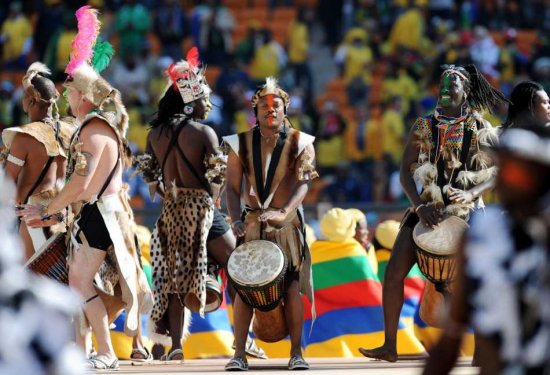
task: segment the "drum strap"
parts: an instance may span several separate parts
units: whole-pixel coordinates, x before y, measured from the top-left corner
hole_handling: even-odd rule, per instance
[[[453,174],[451,181],[446,181],[445,176],[445,161],[441,157],[437,162],[437,168],[438,172],[437,179],[437,184],[441,189],[448,184],[454,187],[455,182],[459,171],[461,171],[465,169],[473,135],[472,129],[466,128],[464,132],[463,142],[460,157],[461,166]],[[437,121],[433,115],[431,120],[432,134],[432,141],[435,146],[432,150],[430,156],[430,160],[433,164],[437,159],[437,153],[439,152],[440,140],[440,133],[436,125]],[[451,204],[450,202],[445,194],[443,194],[445,205]]]
[[[279,163],[284,145],[288,136],[288,131],[286,127],[280,133],[273,151],[266,177],[265,186],[263,179],[262,157],[261,146],[261,135],[259,125],[253,131],[253,140],[252,144],[253,152],[253,161],[256,186],[258,190],[259,199],[261,207],[265,209],[264,204],[269,196],[274,176]]]

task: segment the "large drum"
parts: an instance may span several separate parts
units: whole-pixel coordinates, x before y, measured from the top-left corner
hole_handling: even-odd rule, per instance
[[[272,242],[263,240],[254,240],[245,243],[239,246],[234,250],[229,258],[227,267],[228,273],[228,277],[245,303],[252,307],[264,312],[272,310],[277,306],[283,297],[284,287],[284,278],[288,265],[288,261],[284,252],[278,245]]]
[[[28,261],[25,265],[26,268],[36,274],[45,276],[64,284],[68,284],[69,280],[68,276],[67,255],[66,233],[57,233],[48,239],[44,244]],[[95,287],[97,293],[102,300],[107,311],[109,323],[114,322],[124,308],[124,304],[120,298],[116,296],[112,296]],[[118,285],[115,294],[120,296],[121,292]]]
[[[413,238],[416,249],[417,261],[420,269],[429,281],[433,282],[438,291],[442,291],[453,280],[455,269],[455,259],[454,255],[458,248],[462,235],[468,229],[468,224],[463,220],[455,216],[450,216],[442,221],[438,226],[432,229],[420,221],[415,227],[413,233]]]
[[[421,319],[430,326],[439,328],[443,328],[443,324],[446,308],[444,295],[436,290],[435,285],[431,282],[427,281],[425,286],[420,303],[419,314]]]
[[[204,312],[207,313],[217,310],[220,306],[223,300],[223,298],[220,285],[216,279],[214,275],[207,274],[206,279],[206,302]],[[192,293],[188,293],[185,295],[184,302],[185,306],[190,310],[194,312],[200,312],[200,301],[196,294]]]

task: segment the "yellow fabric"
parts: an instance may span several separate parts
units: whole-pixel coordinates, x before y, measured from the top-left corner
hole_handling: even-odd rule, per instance
[[[2,26],[2,34],[6,36],[6,40],[3,44],[3,55],[2,57],[4,61],[9,61],[18,58],[22,53],[26,39],[32,37],[32,27],[28,19],[24,16],[19,16],[15,19],[9,18],[5,20]]]
[[[257,49],[254,57],[250,67],[250,77],[255,80],[262,80],[266,78],[271,76],[276,77],[279,73],[279,58],[277,50],[273,46],[269,44],[265,44]]]
[[[291,24],[288,45],[288,50],[289,62],[295,64],[299,64],[304,63],[307,59],[309,43],[309,39],[308,30],[307,26],[303,23],[295,21]]]
[[[501,74],[501,80],[504,82],[513,82],[516,76],[515,72],[515,68],[514,59],[512,54],[510,50],[506,48],[502,48],[500,54]]]
[[[343,135],[339,135],[327,140],[317,140],[317,148],[316,157],[318,165],[325,167],[332,167],[336,166],[343,160],[344,146],[344,140]]]
[[[392,249],[394,245],[397,235],[398,235],[400,223],[395,220],[386,220],[378,225],[374,233],[374,238],[383,246],[387,249]]]
[[[365,45],[361,47],[356,47],[350,44],[347,48],[346,59],[344,65],[344,80],[347,84],[353,79],[360,76],[366,84],[370,84],[372,79],[370,69],[366,69],[367,65],[372,62],[373,56],[371,49]]]
[[[135,143],[140,151],[145,151],[146,147],[148,131],[147,127],[142,123],[141,118],[141,114],[138,108],[129,108],[128,112],[130,125],[128,129],[127,135],[127,139],[131,142]]]
[[[384,134],[383,139],[383,146],[384,152],[390,154],[391,157],[394,163],[398,164],[401,160],[404,146],[403,141],[405,133],[405,127],[402,115],[398,111],[390,109],[385,112],[382,118],[382,127]]]
[[[346,210],[339,208],[331,208],[322,218],[320,224],[321,232],[327,241],[336,242],[343,242],[353,238],[356,230],[356,222],[351,214]]]
[[[404,71],[400,71],[396,78],[391,78],[385,79],[383,84],[384,96],[385,99],[389,99],[395,96],[402,98],[401,110],[402,114],[408,114],[410,107],[410,101],[416,98],[416,97],[420,91],[418,84]]]
[[[146,226],[140,225],[136,225],[135,231],[138,241],[140,245],[141,253],[142,256],[149,264],[151,260],[150,253],[150,244],[151,232]]]
[[[235,129],[235,133],[240,133],[248,131],[250,128],[248,122],[248,114],[245,110],[240,110],[235,113],[234,117]]]
[[[371,268],[375,274],[378,274],[378,261],[377,257],[376,252],[373,245],[369,244],[367,251],[367,255],[369,263],[371,267]]]
[[[419,50],[423,34],[423,26],[424,22],[423,17],[419,10],[414,8],[408,10],[398,18],[394,24],[389,37],[389,41],[392,52],[399,46],[401,46],[415,50]]]

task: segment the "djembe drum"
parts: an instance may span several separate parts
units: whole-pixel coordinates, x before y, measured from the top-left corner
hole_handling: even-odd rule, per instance
[[[449,216],[441,222],[434,228],[430,228],[420,221],[415,227],[413,231],[413,239],[416,251],[417,262],[421,271],[426,277],[428,281],[423,294],[420,310],[420,315],[423,320],[431,326],[441,327],[441,311],[444,306],[445,300],[449,291],[449,286],[454,279],[455,265],[455,256],[462,236],[469,226],[464,220],[454,216]]]
[[[68,284],[69,280],[68,274],[67,257],[66,233],[57,233],[48,239],[44,244],[26,263],[25,267],[36,274],[44,276],[57,281],[63,284]],[[124,308],[124,304],[120,298],[116,296],[111,296],[100,289],[95,287],[97,293],[103,302],[107,311],[109,323],[113,323]],[[121,295],[120,289],[117,285],[117,291],[116,295]]]
[[[284,290],[284,278],[288,265],[287,257],[281,248],[273,242],[262,240],[253,240],[240,245],[232,253],[227,264],[228,277],[244,302],[255,309],[253,331],[259,339],[268,342],[277,342],[288,335],[288,330],[284,316],[282,301]]]

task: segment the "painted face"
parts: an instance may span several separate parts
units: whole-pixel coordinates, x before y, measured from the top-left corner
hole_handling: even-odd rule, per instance
[[[548,95],[544,90],[536,91],[536,94],[533,100],[533,113],[537,122],[542,125],[544,125],[550,122],[550,99]]]
[[[446,74],[441,78],[440,87],[439,100],[439,104],[444,108],[458,108],[462,105],[466,98],[464,83],[460,77],[456,74]]]
[[[260,125],[274,128],[278,128],[283,122],[284,118],[284,101],[280,97],[273,95],[267,95],[260,98],[257,107],[257,119]]]

